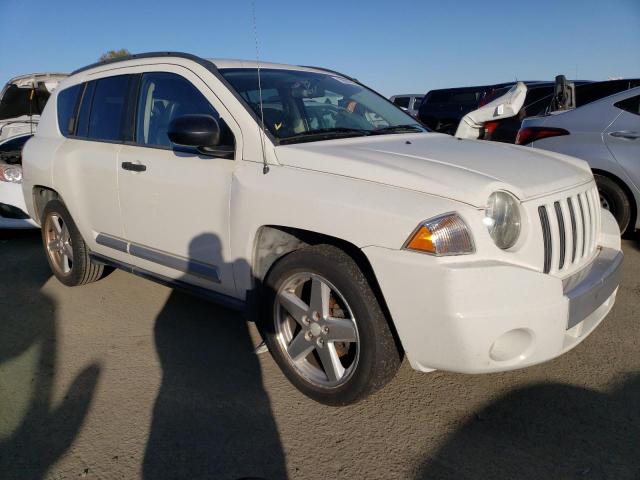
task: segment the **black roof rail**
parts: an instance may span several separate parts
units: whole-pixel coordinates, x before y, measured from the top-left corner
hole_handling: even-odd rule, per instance
[[[140,59],[158,57],[177,57],[192,60],[200,64],[206,64],[211,66],[212,62],[192,54],[180,52],[163,51],[165,52],[151,52],[135,54],[99,61],[75,70],[69,75],[71,75],[97,67],[135,59]]]

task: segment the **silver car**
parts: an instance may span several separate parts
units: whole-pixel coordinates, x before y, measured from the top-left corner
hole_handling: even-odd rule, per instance
[[[554,113],[544,116],[527,118],[523,121],[516,143],[566,154],[586,160],[592,168],[598,187],[602,206],[611,211],[618,223],[622,232],[640,229],[640,217],[638,213],[640,205],[640,86],[602,99],[572,110]]]

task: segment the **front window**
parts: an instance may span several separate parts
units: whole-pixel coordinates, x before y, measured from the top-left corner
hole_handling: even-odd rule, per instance
[[[418,132],[427,131],[410,116],[384,98],[353,81],[335,74],[279,69],[260,69],[262,105],[261,110],[257,69],[220,69],[221,74],[254,111],[258,118],[264,118],[265,126],[280,144],[304,142],[364,135]]]
[[[169,126],[174,119],[181,116],[191,114],[200,114],[212,116],[218,121],[221,129],[221,145],[234,146],[234,136],[218,113],[199,90],[186,79],[174,73],[162,72],[151,72],[143,74],[141,84],[137,110],[136,127],[136,143],[143,145],[175,148],[177,146],[171,142],[168,136]]]

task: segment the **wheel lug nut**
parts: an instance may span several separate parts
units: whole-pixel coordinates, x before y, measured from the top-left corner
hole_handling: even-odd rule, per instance
[[[305,314],[302,318],[302,322],[306,325],[309,325],[310,321],[308,317]]]
[[[329,328],[328,326],[324,326],[323,328],[323,332],[326,334],[330,333],[329,332]]]
[[[320,339],[318,339],[317,343],[321,348],[324,344],[324,341],[321,337]]]
[[[313,338],[313,334],[309,331],[308,332],[307,331],[305,335],[307,339],[307,340],[311,340]]]
[[[316,311],[314,311],[312,315],[313,319],[316,321],[318,321],[320,318],[320,316],[318,312]]]

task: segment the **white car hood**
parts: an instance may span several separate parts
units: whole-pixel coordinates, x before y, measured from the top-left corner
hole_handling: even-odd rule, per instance
[[[590,181],[592,174],[586,162],[568,156],[501,143],[461,139],[437,133],[395,134],[312,142],[278,146],[275,151],[279,163],[283,165],[350,177],[453,199],[478,207],[483,207],[490,193],[499,189],[510,191],[523,201],[566,189]]]

